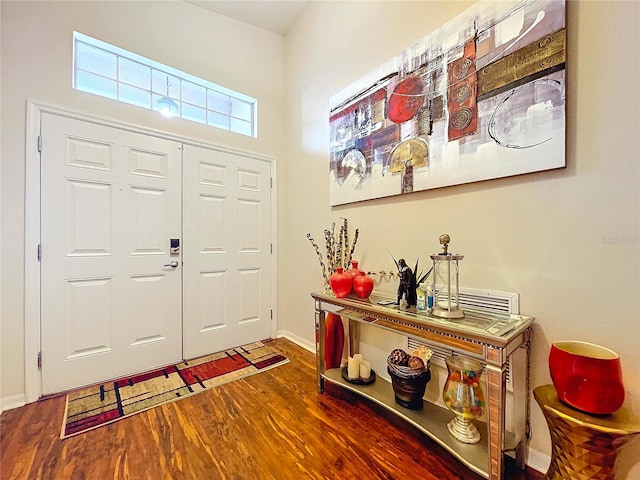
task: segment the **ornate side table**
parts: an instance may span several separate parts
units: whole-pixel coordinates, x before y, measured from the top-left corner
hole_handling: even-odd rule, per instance
[[[544,480],[568,479],[573,480],[615,480],[614,465],[618,454],[623,445],[636,435],[640,434],[640,422],[624,407],[611,415],[593,416],[572,408],[560,401],[553,385],[544,385],[534,389],[533,394],[545,417],[550,431],[552,444],[552,454],[551,463]]]

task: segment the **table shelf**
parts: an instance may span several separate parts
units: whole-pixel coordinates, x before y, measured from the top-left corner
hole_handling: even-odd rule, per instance
[[[366,385],[353,384],[342,378],[341,369],[328,369],[321,375],[325,380],[338,385],[367,399],[393,413],[425,434],[449,452],[471,470],[478,474],[488,478],[489,461],[486,423],[478,421],[473,421],[480,433],[482,439],[476,444],[465,444],[455,439],[448,431],[447,424],[453,417],[453,413],[447,409],[423,400],[423,410],[413,410],[405,408],[396,403],[392,387],[389,381],[379,376],[374,383]],[[516,446],[515,436],[510,432],[506,432],[505,450],[513,450]]]
[[[325,380],[356,393],[386,409],[430,437],[472,471],[490,480],[502,480],[504,476],[504,453],[514,451],[518,467],[524,468],[527,454],[527,435],[530,415],[529,362],[533,317],[507,314],[465,311],[465,321],[433,318],[429,315],[382,305],[378,302],[385,297],[373,294],[368,300],[353,297],[337,298],[329,291],[311,293],[315,301],[316,319],[316,359],[318,390],[322,394]],[[474,421],[481,435],[480,443],[468,444],[455,440],[446,427],[454,414],[447,409],[424,401],[422,410],[411,410],[397,404],[390,382],[378,376],[375,382],[369,385],[357,385],[344,380],[340,369],[325,369],[324,349],[325,345],[325,317],[328,312],[337,313],[345,321],[349,356],[359,352],[360,328],[364,326],[398,333],[437,347],[445,347],[458,354],[472,357],[484,363],[487,423]],[[505,418],[507,369],[509,363],[514,407],[513,432],[507,431]]]

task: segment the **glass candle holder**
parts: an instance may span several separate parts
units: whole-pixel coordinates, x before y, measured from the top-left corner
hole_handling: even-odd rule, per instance
[[[448,371],[448,375],[443,392],[443,398],[445,405],[456,415],[447,425],[450,433],[458,440],[462,442],[472,444],[480,441],[480,434],[472,421],[482,416],[485,408],[484,394],[479,381],[484,366],[479,362],[462,356],[453,356],[445,359]]]
[[[434,302],[431,314],[435,316],[452,319],[459,319],[464,317],[464,313],[459,304],[459,261],[463,259],[463,255],[455,255],[448,252],[450,237],[448,234],[442,234],[439,240],[444,249],[441,253],[430,256],[433,261],[432,278],[432,289],[434,293]],[[441,287],[437,291],[437,285]]]

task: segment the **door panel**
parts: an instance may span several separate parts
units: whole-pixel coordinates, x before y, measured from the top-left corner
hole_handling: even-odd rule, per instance
[[[183,196],[185,221],[183,227],[185,244],[183,277],[184,299],[183,323],[184,327],[184,358],[191,358],[270,337],[270,254],[270,163],[246,156],[186,145],[183,152],[184,191]]]
[[[42,393],[49,394],[150,369],[270,337],[271,326],[270,163],[242,155],[194,147],[140,133],[43,112],[41,126],[43,148],[41,156],[41,313]],[[181,239],[182,254],[170,253],[171,238]],[[177,268],[167,265],[177,260]]]
[[[41,265],[41,329],[43,394],[52,393],[178,361],[182,358],[180,266],[173,268],[163,265],[179,258],[169,254],[169,238],[181,238],[181,160],[179,143],[43,112],[41,128],[43,143],[41,159],[42,201],[41,212],[41,239],[43,254]]]

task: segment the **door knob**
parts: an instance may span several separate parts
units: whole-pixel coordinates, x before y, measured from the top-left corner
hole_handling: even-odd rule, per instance
[[[176,268],[178,265],[178,261],[171,261],[170,263],[164,264],[165,267],[169,267]]]

